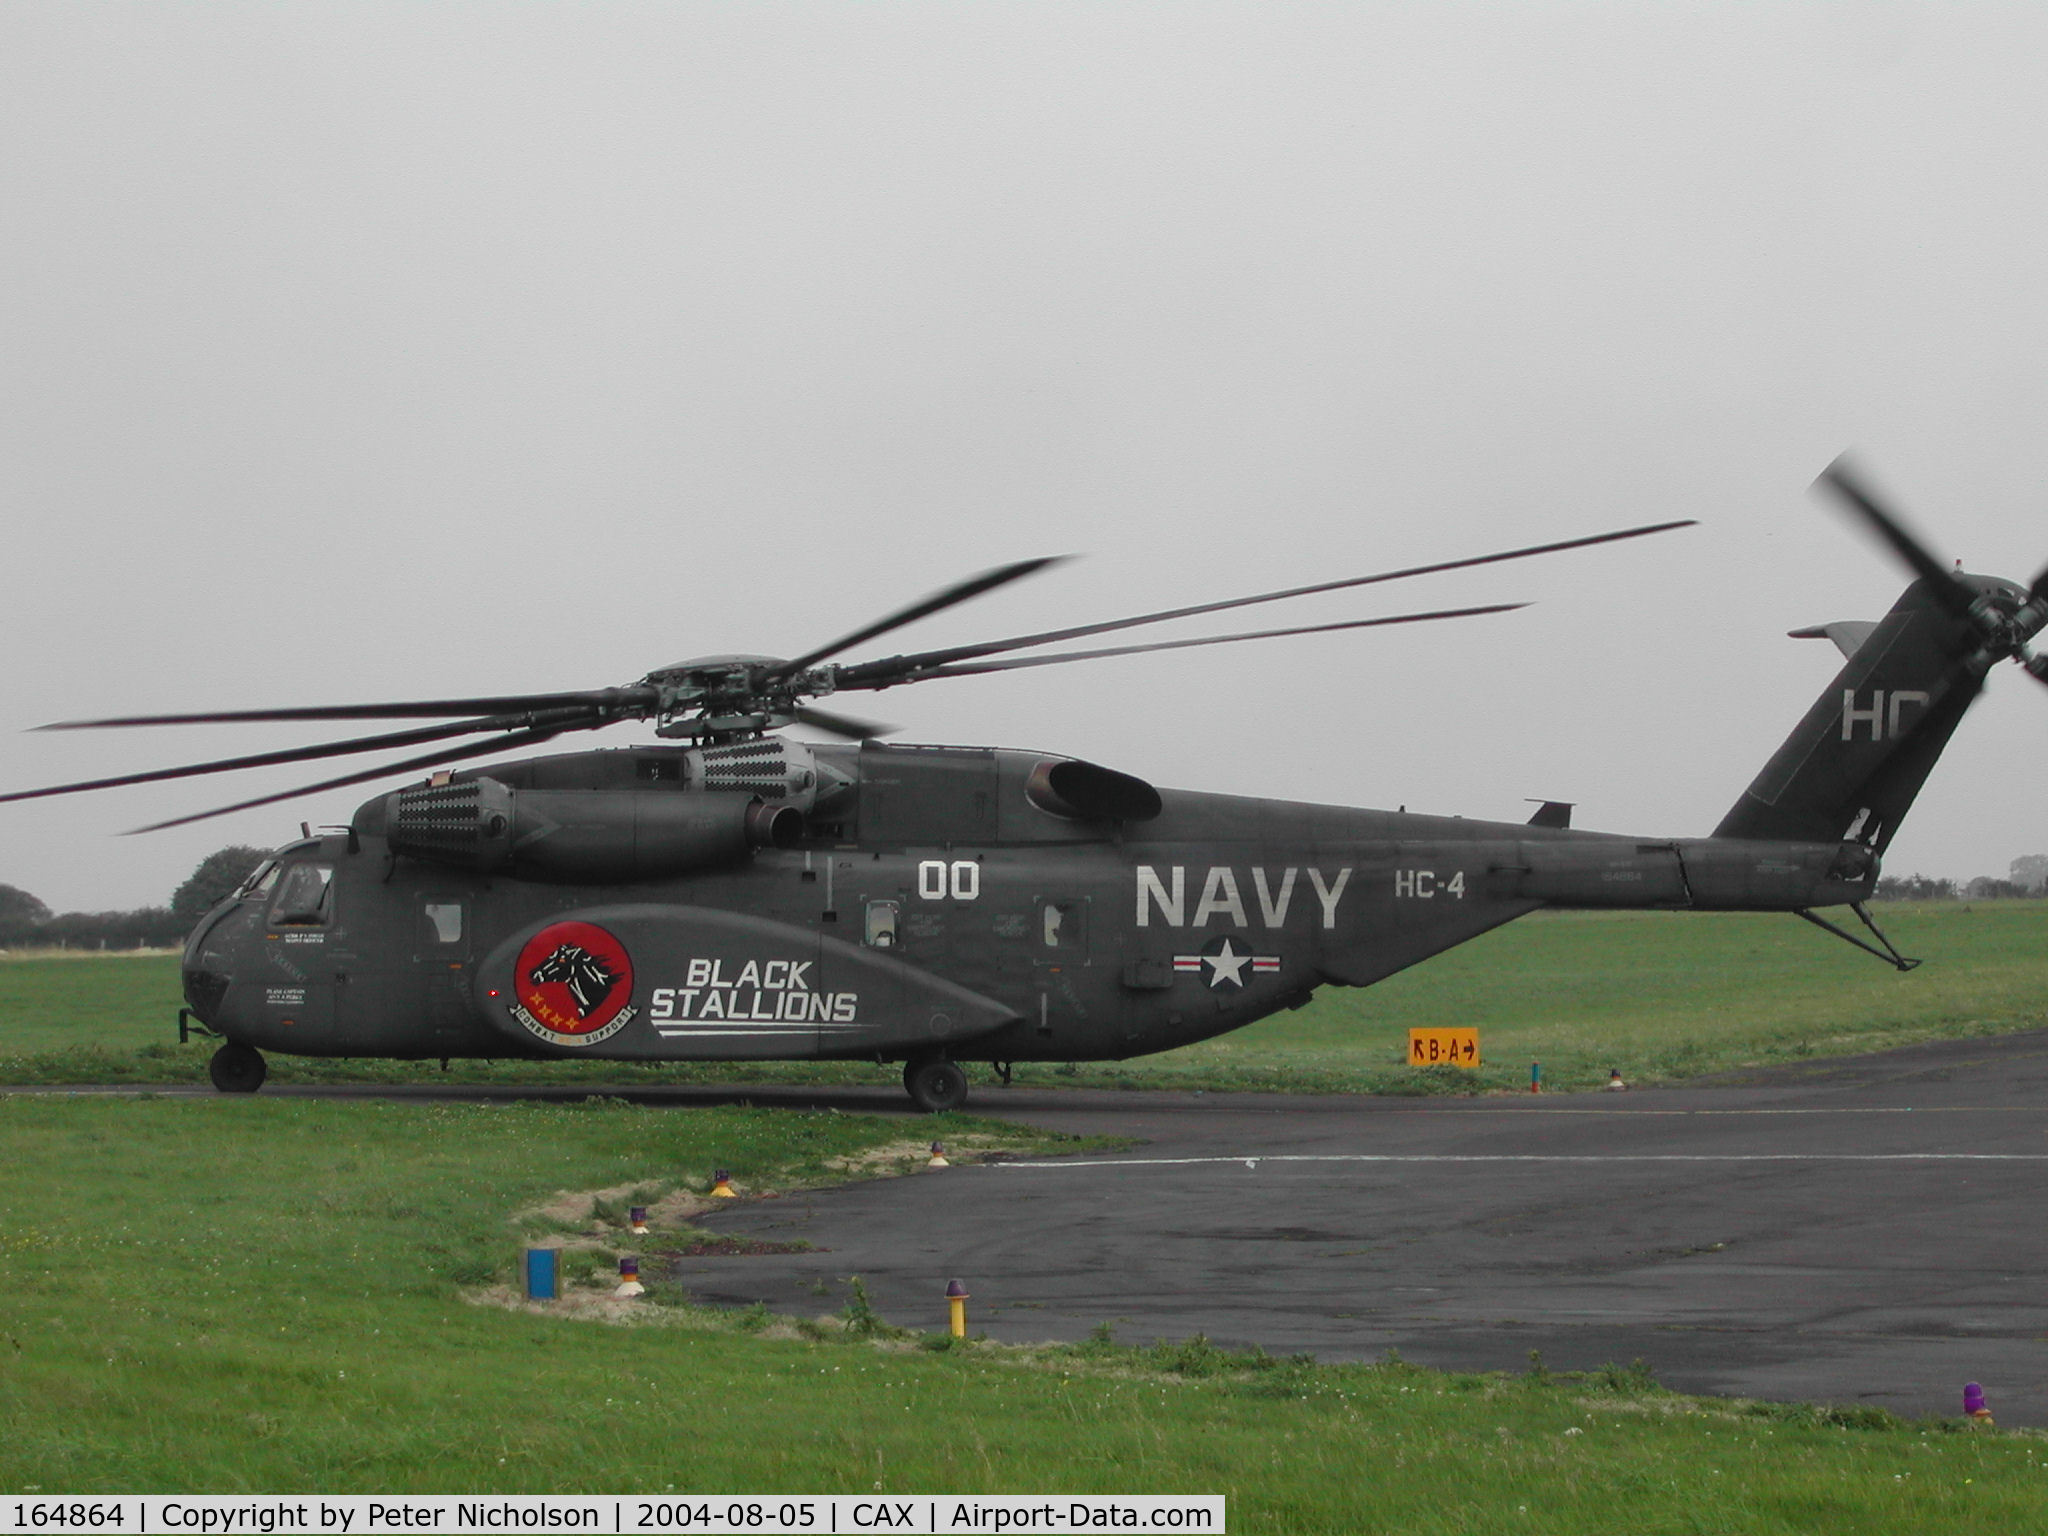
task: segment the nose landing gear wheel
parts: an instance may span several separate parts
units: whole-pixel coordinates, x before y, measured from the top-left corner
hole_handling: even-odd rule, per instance
[[[904,1086],[916,1106],[930,1114],[958,1109],[967,1099],[968,1085],[964,1072],[954,1063],[941,1059],[924,1059],[907,1062],[904,1071]]]
[[[258,1051],[245,1045],[229,1042],[218,1049],[209,1062],[209,1075],[216,1089],[224,1093],[253,1093],[261,1087],[267,1075],[267,1063]]]

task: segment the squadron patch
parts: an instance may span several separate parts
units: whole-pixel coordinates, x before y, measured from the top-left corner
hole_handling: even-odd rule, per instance
[[[512,1016],[536,1037],[560,1046],[579,1047],[595,1044],[622,1030],[638,1011],[631,1005],[634,966],[622,942],[609,932],[591,924],[571,921],[553,924],[537,933],[522,947],[514,969],[515,1001],[508,1006]]]
[[[1206,971],[1208,984],[1212,990],[1236,991],[1244,988],[1246,971],[1256,975],[1277,974],[1281,968],[1281,958],[1276,955],[1257,955],[1236,946],[1231,936],[1225,935],[1207,942],[1199,953],[1174,956],[1173,965],[1176,973],[1198,974]]]

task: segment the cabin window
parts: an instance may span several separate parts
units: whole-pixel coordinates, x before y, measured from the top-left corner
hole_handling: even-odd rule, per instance
[[[866,941],[868,945],[879,948],[895,948],[898,943],[898,926],[899,904],[892,900],[877,900],[866,903]]]
[[[303,926],[323,926],[330,920],[332,867],[324,864],[300,863],[287,867],[279,879],[269,918],[271,927]]]
[[[1085,899],[1056,900],[1048,898],[1039,898],[1039,935],[1042,949],[1067,953],[1085,950],[1087,941],[1086,924],[1087,904]]]
[[[244,882],[237,895],[243,898],[260,897],[269,895],[276,883],[280,867],[276,860],[266,860],[256,868]]]
[[[459,902],[442,902],[430,901],[424,904],[423,911],[434,941],[445,946],[461,942],[463,932],[463,908]]]

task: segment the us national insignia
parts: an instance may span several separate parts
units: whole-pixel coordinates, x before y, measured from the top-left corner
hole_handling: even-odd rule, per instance
[[[1175,973],[1206,974],[1209,987],[1213,990],[1235,991],[1244,988],[1246,971],[1256,975],[1277,974],[1281,968],[1281,958],[1276,955],[1255,955],[1247,948],[1239,949],[1231,935],[1225,935],[1206,943],[1199,954],[1175,955],[1173,962]]]
[[[638,1012],[632,1005],[633,964],[622,942],[605,929],[583,922],[560,922],[542,929],[522,947],[514,968],[515,1001],[509,1006],[512,1016],[537,1037],[560,1046],[580,1047],[598,1043],[621,1030]]]

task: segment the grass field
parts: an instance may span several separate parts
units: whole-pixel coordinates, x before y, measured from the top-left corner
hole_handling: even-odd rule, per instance
[[[903,1137],[902,1123],[827,1113],[642,1110],[604,1100],[577,1107],[204,1098],[0,1099],[0,1486],[14,1491],[399,1492],[1224,1492],[1234,1532],[1592,1533],[2030,1530],[2048,1507],[2048,1438],[1822,1411],[1713,1402],[1665,1394],[1627,1367],[1580,1378],[1446,1376],[1393,1364],[1338,1367],[1224,1356],[1195,1340],[1165,1347],[949,1348],[885,1324],[939,1325],[938,1277],[932,1318],[871,1319],[844,1285],[818,1305],[852,1326],[698,1309],[672,1293],[625,1305],[589,1299],[548,1312],[499,1305],[525,1241],[576,1241],[594,1273],[628,1242],[650,1256],[677,1235],[627,1238],[588,1193],[650,1197],[723,1164],[745,1189],[806,1182]],[[944,1133],[960,1141],[1005,1133],[955,1117]]]
[[[1894,903],[1877,910],[1896,942],[1928,963],[1904,976],[1785,914],[1539,913],[1365,990],[1323,989],[1309,1006],[1189,1048],[1119,1064],[1022,1064],[1018,1078],[1026,1083],[1313,1091],[1442,1092],[1524,1087],[1534,1060],[1551,1088],[1593,1087],[1614,1067],[1635,1083],[1667,1082],[1754,1064],[1883,1049],[1919,1041],[2048,1026],[2048,902]],[[0,961],[0,1081],[202,1082],[209,1044],[176,1045],[174,1017],[180,1001],[174,956]],[[688,1081],[895,1082],[895,1069],[862,1064],[671,1066],[457,1062],[448,1080],[433,1065],[273,1059],[275,1080],[432,1080],[627,1084]],[[1410,1026],[1476,1024],[1487,1064],[1480,1072],[1414,1071],[1403,1062]]]

